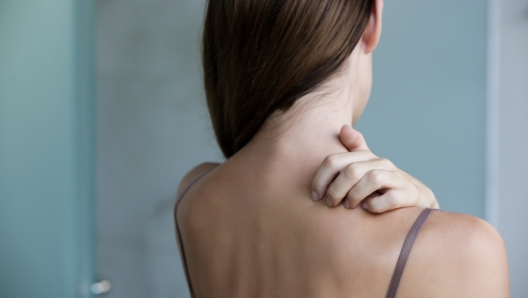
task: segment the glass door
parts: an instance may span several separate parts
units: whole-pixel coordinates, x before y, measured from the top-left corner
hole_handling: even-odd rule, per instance
[[[204,160],[221,160],[221,154],[215,142],[209,122],[200,73],[200,33],[205,1],[189,0],[172,1],[168,0],[145,1],[141,0],[98,0],[97,5],[97,190],[97,249],[99,278],[110,280],[112,287],[106,297],[138,298],[151,297],[189,297],[176,243],[173,219],[173,209],[178,183],[185,173]]]

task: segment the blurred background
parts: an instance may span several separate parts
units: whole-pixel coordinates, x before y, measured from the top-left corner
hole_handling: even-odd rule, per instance
[[[223,162],[223,158],[214,138],[205,102],[200,61],[200,43],[205,0],[48,0],[0,0],[0,297],[189,297],[175,239],[172,210],[179,181],[193,166],[205,161]],[[456,0],[434,1],[401,0],[385,2],[383,37],[374,57],[374,87],[367,109],[356,127],[362,132],[374,153],[392,160],[396,165],[422,181],[434,191],[443,210],[471,214],[487,220],[497,228],[505,240],[509,256],[512,297],[528,297],[528,215],[528,202],[524,187],[528,182],[528,37],[528,2],[524,0]]]

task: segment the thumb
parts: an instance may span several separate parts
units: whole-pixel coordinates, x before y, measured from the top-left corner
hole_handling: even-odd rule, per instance
[[[363,136],[360,132],[354,129],[349,125],[344,125],[341,129],[340,134],[340,138],[342,143],[346,146],[349,151],[369,150],[369,149]]]

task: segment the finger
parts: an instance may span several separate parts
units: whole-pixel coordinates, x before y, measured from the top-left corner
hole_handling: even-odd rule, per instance
[[[406,182],[402,177],[395,172],[385,170],[375,169],[367,172],[348,193],[346,197],[345,207],[350,208],[354,208],[371,194],[377,191],[385,193],[387,189],[399,188],[404,186]]]
[[[375,213],[381,213],[399,208],[411,206],[415,206],[412,196],[409,196],[409,193],[403,189],[391,189],[380,196],[367,198],[361,204],[362,208],[370,212]]]
[[[346,194],[370,171],[374,169],[378,169],[390,171],[393,167],[392,163],[385,159],[375,159],[367,161],[362,161],[349,164],[342,170],[340,172],[332,183],[328,187],[326,191],[326,202],[329,207],[336,206],[348,195]],[[371,193],[371,192],[365,195],[365,196]]]
[[[420,207],[425,207],[430,208],[439,209],[439,205],[435,196],[431,189],[430,189],[419,180],[415,178],[409,174],[405,172],[400,170],[400,173],[406,177],[416,188],[417,190],[425,196],[419,196],[420,200],[420,201],[424,199],[428,199],[430,200],[425,200],[429,203],[425,203]]]
[[[383,195],[383,193],[377,191],[367,196],[361,203],[361,207],[366,210],[368,211],[368,207],[367,202],[377,198]]]
[[[356,152],[349,152],[333,154],[326,157],[317,171],[312,181],[312,199],[316,201],[322,198],[327,189],[330,184],[343,169],[349,164],[362,161],[372,160],[377,158],[371,151],[358,151]]]
[[[363,136],[360,132],[354,129],[349,125],[344,125],[341,129],[340,134],[340,138],[342,143],[346,146],[349,151],[368,150],[370,150],[369,149]]]

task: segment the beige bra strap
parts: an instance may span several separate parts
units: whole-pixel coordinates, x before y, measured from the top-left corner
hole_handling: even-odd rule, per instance
[[[410,230],[405,240],[403,245],[398,259],[396,265],[390,284],[389,289],[387,293],[386,298],[395,298],[403,273],[406,264],[414,242],[421,228],[430,214],[437,209],[431,209],[427,208],[422,211],[413,225]]]

